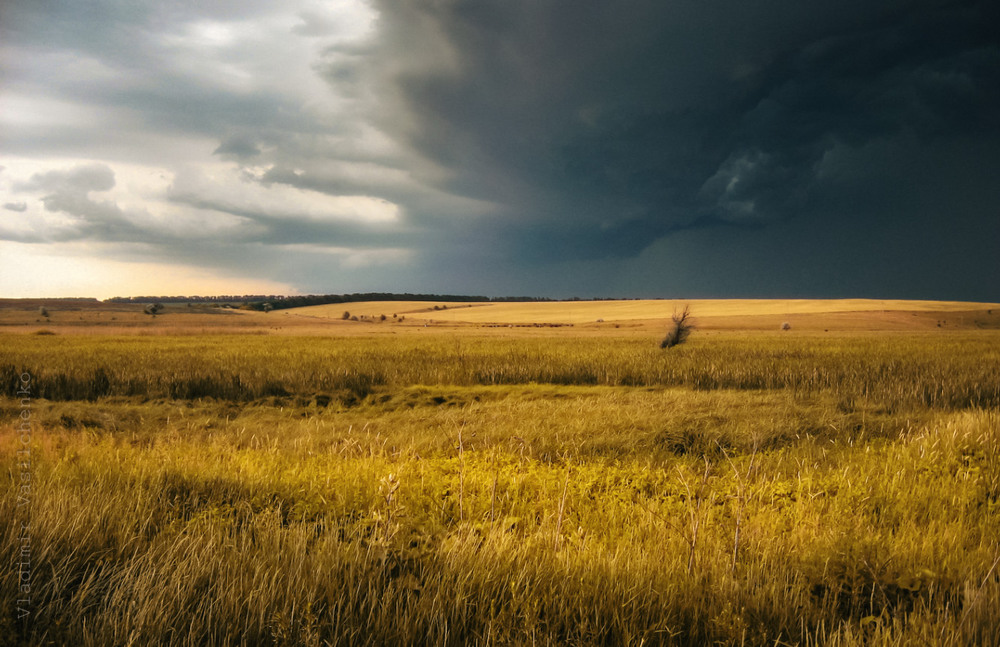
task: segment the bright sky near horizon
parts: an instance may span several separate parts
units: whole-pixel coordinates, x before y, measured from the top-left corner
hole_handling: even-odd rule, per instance
[[[904,0],[743,3],[737,0],[625,0],[619,3],[580,3],[567,0],[328,0],[173,2],[93,0],[6,0],[0,11],[0,296],[108,296],[136,294],[411,292],[568,297],[848,297],[1000,301],[1000,5],[991,1]]]

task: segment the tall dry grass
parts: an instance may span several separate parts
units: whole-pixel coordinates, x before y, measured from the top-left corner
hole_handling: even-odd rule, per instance
[[[185,399],[211,398],[240,401],[279,396],[311,397],[318,394],[354,402],[383,386],[396,387],[421,384],[490,385],[538,383],[569,385],[650,386],[686,386],[698,389],[784,389],[807,393],[834,393],[846,401],[878,402],[884,406],[949,408],[1000,407],[1000,334],[982,331],[973,333],[831,337],[810,337],[721,335],[697,338],[667,354],[658,349],[655,340],[564,337],[509,339],[406,335],[395,338],[311,338],[247,336],[132,338],[6,336],[0,349],[0,366],[11,390],[18,374],[26,370],[37,378],[38,396],[53,400],[89,400],[110,396]]]
[[[720,350],[694,339],[667,360],[628,342],[578,350],[573,345],[402,340],[385,346],[334,340],[307,346],[214,345],[207,340],[160,340],[102,348],[60,339],[50,376],[106,368],[110,384],[136,382],[149,392],[63,399],[34,399],[31,618],[18,622],[8,611],[16,607],[16,563],[0,562],[0,635],[11,644],[277,644],[281,645],[482,644],[986,645],[1000,643],[1000,503],[1000,413],[953,394],[989,394],[991,348],[973,336],[952,347],[907,337],[782,344],[770,338],[721,340],[733,353],[728,366],[711,366]],[[286,395],[169,398],[169,385],[225,367],[250,385],[288,376]],[[0,552],[18,552],[14,467],[0,486]],[[323,381],[350,369],[380,371],[383,378],[342,401]],[[690,384],[692,375],[758,375],[770,389]],[[952,397],[926,402],[896,374],[948,377],[938,392]],[[547,372],[581,370],[587,357],[597,385],[530,379]],[[8,362],[37,370],[43,388],[42,348],[7,349]],[[1,461],[13,467],[17,440],[11,423],[0,434]],[[683,375],[679,386],[618,381],[624,375]],[[489,367],[527,383],[484,384],[470,377]],[[127,352],[163,361],[112,369],[113,360]],[[20,402],[0,400],[6,421],[13,420]],[[810,365],[827,379],[805,384]]]

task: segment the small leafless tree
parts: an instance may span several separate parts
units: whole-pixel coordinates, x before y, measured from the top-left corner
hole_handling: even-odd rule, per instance
[[[689,306],[685,305],[684,309],[679,313],[675,312],[672,316],[672,324],[666,336],[662,341],[660,345],[661,348],[671,348],[680,344],[684,343],[695,327],[691,319]]]

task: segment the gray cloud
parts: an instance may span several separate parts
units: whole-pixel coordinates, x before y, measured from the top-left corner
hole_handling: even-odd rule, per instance
[[[27,203],[22,201],[23,202],[8,202],[3,205],[4,209],[16,212],[25,212],[27,209]]]
[[[112,201],[96,200],[91,197],[90,193],[107,191],[115,187],[115,174],[107,165],[96,163],[61,170],[56,170],[34,174],[28,181],[14,185],[18,192],[40,192],[40,200],[47,212],[67,214],[73,218],[71,222],[30,232],[0,232],[0,238],[22,242],[61,242],[81,240],[120,241],[131,241],[142,240],[147,232],[136,224]]]
[[[87,165],[79,166],[66,170],[57,170],[35,174],[26,182],[16,185],[17,190],[40,190],[52,192],[52,196],[67,195],[86,195],[93,191],[106,191],[115,187],[115,176],[111,168],[104,164],[95,163]]]
[[[194,209],[203,218],[214,219],[214,226],[173,228],[146,212],[125,211],[113,200],[94,199],[91,193],[108,191],[116,187],[115,173],[107,165],[96,163],[34,174],[26,181],[15,185],[16,191],[35,193],[47,212],[71,216],[70,222],[38,227],[31,231],[0,231],[0,239],[22,242],[62,242],[88,240],[107,242],[143,243],[167,257],[176,257],[176,247],[197,240],[213,244],[283,246],[329,246],[341,249],[373,250],[390,248],[408,243],[408,233],[393,222],[367,216],[363,211],[371,202],[360,204],[361,213],[355,213],[350,205],[339,205],[340,212],[312,204],[307,199],[291,204],[260,203],[261,189],[248,197],[245,192],[257,183],[253,178],[244,178],[247,189],[212,188],[210,180],[191,172],[180,174],[170,186],[165,197],[168,203]],[[217,226],[221,218],[227,218],[229,225],[221,228]]]
[[[226,234],[231,242],[241,241],[269,245],[324,245],[348,247],[358,249],[382,248],[406,243],[410,239],[405,233],[384,225],[350,221],[309,218],[295,213],[280,214],[270,210],[245,206],[222,199],[185,193],[181,190],[173,189],[170,195],[171,201],[200,209],[233,215],[246,221],[236,232]]]
[[[226,155],[241,159],[251,158],[255,156],[260,155],[261,151],[252,137],[241,135],[235,135],[224,138],[220,144],[213,153],[215,155]]]
[[[312,37],[318,37],[327,36],[335,31],[336,24],[334,20],[327,16],[314,11],[306,11],[299,12],[298,16],[302,22],[292,28],[292,33],[303,36]]]

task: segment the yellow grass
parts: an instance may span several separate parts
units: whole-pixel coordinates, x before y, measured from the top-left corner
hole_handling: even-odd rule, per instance
[[[661,352],[654,334],[585,327],[530,329],[531,337],[477,327],[322,321],[274,313],[217,319],[267,322],[266,335],[73,336],[67,323],[52,335],[0,334],[0,466],[0,607],[1,645],[642,645],[996,645],[1000,637],[1000,331],[939,331],[917,334],[697,334],[685,345]],[[30,616],[18,620],[19,589],[26,558],[30,577]],[[323,337],[283,336],[274,316],[308,322],[290,330],[327,331]],[[178,331],[169,313],[149,322],[147,331]],[[21,528],[30,521],[27,554]]]
[[[991,315],[1000,323],[1000,304],[966,302],[850,299],[834,300],[717,299],[713,300],[625,300],[605,301],[458,303],[434,302],[370,302],[313,306],[288,310],[283,313],[286,317],[340,320],[346,310],[353,316],[379,319],[384,314],[390,322],[395,314],[410,322],[433,322],[437,324],[560,324],[578,326],[606,324],[658,325],[688,305],[701,327],[736,330],[741,329],[773,328],[788,320],[814,328],[832,327],[836,328],[889,329],[932,326],[952,314],[952,325],[969,328],[977,320],[989,321]]]
[[[1000,303],[847,299],[839,300],[633,300],[561,302],[482,302],[384,301],[335,304],[278,310],[269,313],[222,309],[208,306],[171,304],[155,318],[142,313],[141,305],[92,302],[83,303],[54,300],[45,302],[50,316],[41,317],[37,300],[0,300],[0,331],[31,333],[45,330],[63,334],[169,335],[174,334],[251,333],[274,335],[380,335],[422,332],[425,326],[465,333],[496,327],[509,329],[494,334],[540,335],[563,334],[660,334],[673,313],[689,306],[698,329],[705,331],[738,331],[777,330],[787,321],[794,331],[915,331],[1000,328]],[[531,327],[556,325],[562,328],[536,331]],[[358,321],[342,320],[346,311]]]
[[[493,645],[933,645],[998,644],[1000,469],[998,332],[800,338],[780,334],[703,336],[665,354],[650,340],[560,335],[545,339],[454,336],[422,332],[378,339],[241,336],[157,337],[0,336],[2,374],[31,376],[30,467],[18,460],[25,438],[17,417],[26,404],[11,395],[0,396],[0,464],[8,466],[0,494],[0,603],[16,610],[20,528],[29,511],[17,505],[21,473],[30,472],[31,620],[0,616],[0,645],[148,645]]]
[[[402,314],[409,318],[453,322],[488,323],[593,323],[602,318],[605,322],[657,319],[669,319],[671,315],[687,306],[700,318],[840,313],[853,312],[953,312],[1000,308],[1000,304],[959,302],[849,299],[837,300],[784,300],[766,299],[756,300],[724,299],[720,300],[637,300],[554,302],[449,303],[443,302],[370,302],[314,306],[292,309],[290,313],[301,316],[340,318],[345,310],[354,315],[376,317],[382,315]]]

